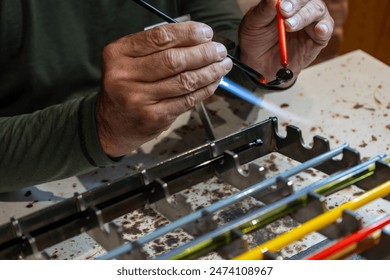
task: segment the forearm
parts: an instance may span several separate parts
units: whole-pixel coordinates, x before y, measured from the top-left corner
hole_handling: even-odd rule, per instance
[[[0,118],[0,192],[8,191],[32,185],[59,179],[87,172],[97,167],[114,163],[102,152],[97,134],[95,119],[95,109],[96,95],[82,99],[78,99],[59,105],[53,106],[41,111],[31,114],[5,118]]]

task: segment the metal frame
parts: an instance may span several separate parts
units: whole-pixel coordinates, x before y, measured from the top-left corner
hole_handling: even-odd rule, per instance
[[[299,128],[287,126],[287,136],[279,136],[277,118],[271,118],[225,137],[211,142],[113,183],[86,192],[82,194],[76,193],[74,197],[18,219],[11,218],[10,222],[0,226],[0,259],[46,258],[44,249],[82,233],[87,232],[109,252],[100,259],[122,258],[129,259],[142,259],[146,258],[142,248],[144,244],[178,228],[183,228],[195,236],[209,238],[220,229],[211,217],[214,212],[229,206],[248,196],[254,197],[269,205],[243,217],[239,220],[249,219],[282,203],[287,203],[303,195],[310,195],[310,207],[293,216],[299,221],[311,218],[309,214],[318,213],[312,209],[320,209],[317,202],[322,199],[313,192],[327,182],[319,182],[309,187],[303,192],[293,193],[288,178],[309,168],[315,168],[327,174],[332,174],[328,180],[356,172],[372,164],[376,165],[375,176],[358,182],[358,186],[366,190],[385,180],[390,180],[389,164],[381,161],[383,154],[365,163],[360,163],[359,153],[345,144],[331,151],[328,140],[318,136],[314,136],[312,147],[304,146]],[[170,218],[172,222],[130,244],[123,241],[121,230],[110,221],[139,208],[150,206]],[[192,211],[178,193],[215,176],[240,189],[238,193],[198,211]],[[276,152],[302,163],[296,167],[272,178],[266,180],[251,161]],[[232,252],[238,252],[246,249],[245,237],[232,225],[226,225],[225,230],[231,233],[232,241],[230,247],[222,246],[217,251],[226,258],[232,258]],[[347,213],[345,223],[337,226],[337,234],[327,234],[331,239],[357,228],[358,224],[353,214]],[[244,172],[241,166],[249,163],[249,172]],[[159,258],[170,258],[168,253]],[[173,202],[172,194],[178,194]]]

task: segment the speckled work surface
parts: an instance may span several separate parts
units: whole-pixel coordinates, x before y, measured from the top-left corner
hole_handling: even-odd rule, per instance
[[[390,133],[390,67],[360,51],[356,51],[312,67],[303,72],[295,86],[286,92],[266,95],[265,99],[270,102],[285,109],[288,116],[279,115],[278,117],[281,125],[294,124],[302,130],[305,141],[309,143],[311,135],[316,134],[327,137],[333,147],[342,143],[346,142],[361,152],[362,157],[371,157],[381,153],[389,153],[390,149],[389,137]],[[258,115],[258,119],[265,118],[270,114],[262,109]],[[293,113],[299,117],[294,119]]]
[[[356,51],[312,67],[302,72],[296,84],[287,91],[259,93],[264,99],[264,108],[255,108],[235,98],[224,99],[220,98],[207,105],[217,136],[224,136],[258,121],[274,116],[278,117],[280,134],[284,134],[284,127],[291,124],[301,128],[305,144],[311,145],[313,135],[319,135],[328,139],[332,149],[345,142],[360,152],[363,159],[390,152],[390,117],[390,67],[378,61],[361,51]],[[172,128],[154,141],[145,145],[127,159],[119,166],[102,169],[83,176],[31,187],[12,193],[0,195],[0,223],[7,222],[11,216],[19,217],[72,196],[74,192],[81,192],[133,173],[143,168],[203,144],[207,139],[203,128],[195,112],[189,112],[181,117]],[[132,241],[169,222],[165,217],[149,208],[144,208],[114,220],[116,224],[123,228],[126,240]],[[49,248],[46,252],[54,259],[91,259],[104,253],[103,249],[85,233]],[[187,197],[194,211],[239,191],[215,177],[181,193]],[[151,257],[163,253],[166,249],[175,247],[194,238],[182,230],[178,230],[172,234],[168,234],[146,246],[147,255]],[[249,236],[249,245],[254,246],[297,225],[291,218],[283,218]],[[277,154],[272,154],[259,160],[261,165],[265,167],[267,176],[274,175],[298,163]],[[247,199],[234,208],[216,213],[213,217],[221,224],[225,223],[250,209],[260,207],[261,203],[253,199]],[[314,233],[283,249],[282,254],[286,257],[291,257],[308,247],[323,240],[323,235]],[[359,210],[365,222],[390,209],[389,204],[379,200]],[[331,208],[360,193],[359,189],[350,187],[327,198],[327,206]],[[299,188],[326,176],[313,170],[295,178],[295,188]],[[202,257],[208,259],[216,259],[221,258],[216,252]]]

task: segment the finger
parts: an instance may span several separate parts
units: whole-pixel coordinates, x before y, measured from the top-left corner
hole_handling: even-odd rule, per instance
[[[289,31],[298,31],[315,22],[317,22],[323,19],[328,15],[328,11],[323,1],[317,0],[308,1],[305,5],[301,7],[297,6],[305,3],[305,1],[295,1],[289,0],[289,1],[293,6],[293,12],[290,16],[286,16],[286,29]],[[296,4],[295,2],[300,2]]]
[[[148,102],[153,103],[159,102],[160,100],[178,97],[194,92],[211,84],[218,81],[232,69],[233,65],[231,59],[227,58],[224,60],[193,71],[187,71],[173,77],[153,83],[142,83],[137,85],[133,90],[139,94],[137,102],[144,104]]]
[[[310,0],[281,0],[280,9],[281,12],[284,17],[288,18],[294,15],[295,14],[307,4]]]
[[[227,54],[226,47],[222,44],[214,42],[207,43],[192,47],[186,48],[175,48],[162,51],[146,57],[132,59],[131,64],[131,68],[129,72],[129,78],[136,81],[151,82],[171,77],[177,75],[182,72],[201,68],[226,58]]]
[[[212,96],[216,89],[218,88],[220,81],[217,81],[209,85],[194,92],[188,94],[173,98],[165,100],[156,105],[156,109],[160,112],[164,112],[169,115],[167,117],[168,119],[175,118],[185,112],[195,107],[195,105],[204,100]]]
[[[308,35],[318,44],[323,46],[327,45],[333,34],[334,28],[334,20],[329,16],[324,19],[316,23],[314,23],[306,28],[305,29]]]
[[[119,52],[126,56],[135,57],[145,56],[164,50],[177,47],[195,46],[196,45],[211,41],[213,36],[213,30],[205,24],[191,21],[188,22],[168,24],[156,27],[152,29],[123,37],[117,40],[116,42]]]

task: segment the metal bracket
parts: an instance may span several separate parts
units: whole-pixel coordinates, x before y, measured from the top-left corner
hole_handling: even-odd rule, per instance
[[[35,238],[31,237],[32,236],[28,234],[23,237],[23,238],[28,245],[32,252],[33,253],[29,255],[24,258],[26,260],[46,260],[50,259],[50,258],[46,252],[41,252],[39,251],[36,243]]]
[[[13,217],[10,218],[10,223],[11,223],[14,234],[14,236],[18,238],[23,236],[23,233],[21,227],[19,223],[19,220]]]
[[[266,204],[269,204],[289,195],[293,194],[293,182],[286,179],[286,178],[282,177],[278,177],[276,180],[276,185],[273,186],[260,192],[254,194],[253,197]]]
[[[241,190],[249,187],[263,180],[264,180],[265,176],[261,167],[253,163],[248,163],[248,170],[246,173],[239,164],[239,156],[231,151],[224,151],[224,158],[216,167],[216,173],[219,178],[228,183]]]
[[[276,253],[268,251],[264,252],[263,253],[263,259],[266,260],[283,260],[283,258],[280,253]]]
[[[130,252],[123,254],[122,255],[118,257],[118,259],[129,260],[146,260],[147,258],[147,257],[143,249],[142,245],[137,242],[139,241],[135,241],[131,243],[132,245],[132,249]]]
[[[301,223],[305,222],[321,214],[323,214],[326,209],[325,196],[320,195],[314,192],[309,192],[308,194],[307,203],[306,207],[303,207],[297,210],[292,214],[291,213],[292,218]]]
[[[334,223],[318,231],[330,239],[337,239],[347,235],[362,228],[361,217],[358,216],[355,212],[348,209],[345,209],[342,214],[342,218],[340,219]]]
[[[150,207],[157,212],[161,214],[169,220],[174,221],[180,218],[189,214],[193,211],[190,204],[188,202],[187,204],[187,199],[184,195],[180,194],[176,194],[171,202],[168,202],[168,200],[164,199],[158,201],[154,203],[150,204]]]
[[[367,259],[372,260],[379,260],[381,259],[386,260],[390,260],[390,249],[389,251],[390,245],[390,230],[388,227],[383,229],[382,230],[379,243],[375,246],[361,253],[362,256]]]
[[[36,260],[45,260],[49,259],[48,253],[44,252],[39,252],[37,245],[34,238],[29,234],[25,234],[22,229],[20,225],[19,220],[13,217],[11,217],[10,222],[11,222],[15,237],[20,238],[23,240],[23,244],[18,248],[20,248],[19,259],[24,259],[29,260],[27,259]],[[27,250],[32,252],[32,254],[26,254]],[[26,244],[28,245],[26,248]]]
[[[233,230],[230,232],[231,236],[231,242],[228,244],[218,249],[217,252],[220,255],[225,259],[231,259],[238,255],[239,255],[247,251],[248,251],[248,245],[247,236],[245,235],[240,231],[236,230]]]
[[[184,230],[194,236],[199,236],[215,229],[218,227],[217,223],[213,220],[212,215],[213,214],[205,210],[202,211],[202,216],[198,219],[184,226]]]
[[[86,232],[95,240],[106,250],[111,250],[125,243],[125,241],[123,238],[123,233],[122,228],[113,223],[108,223],[107,228],[105,226],[103,221],[102,212],[94,207],[89,208],[91,218],[96,221],[97,227],[93,228],[93,229]]]
[[[375,163],[375,176],[370,176],[365,179],[358,182],[356,184],[358,187],[363,189],[367,191],[371,189],[375,186],[379,185],[386,181],[390,180],[390,163],[382,160]],[[390,201],[390,195],[385,196],[387,197],[383,197],[383,199]]]

